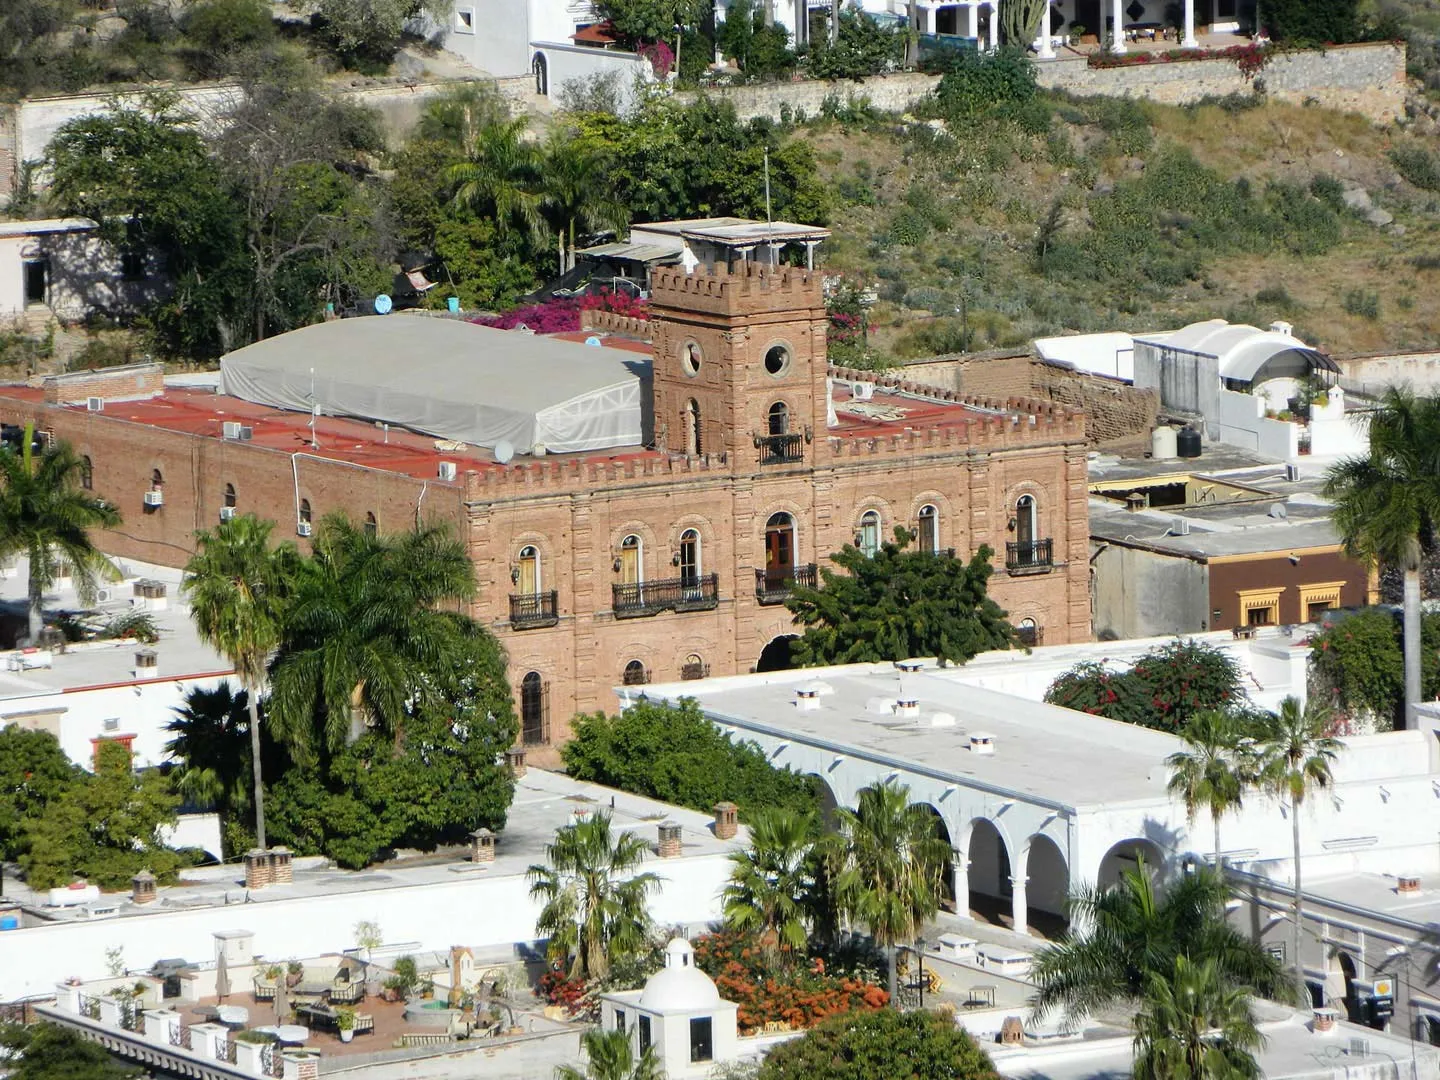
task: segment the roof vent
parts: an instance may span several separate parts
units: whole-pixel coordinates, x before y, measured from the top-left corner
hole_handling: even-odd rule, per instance
[[[917,699],[911,698],[899,698],[895,703],[895,714],[899,716],[910,718],[917,718],[919,715],[919,703]]]
[[[1268,509],[1268,516],[1277,520],[1286,520],[1288,517],[1288,511],[1284,502],[1276,502]]]
[[[796,690],[795,697],[796,708],[801,711],[814,711],[820,709],[819,690],[812,687],[804,687]]]
[[[1421,886],[1421,881],[1419,877],[1413,876],[1401,876],[1397,878],[1397,893],[1404,894],[1415,894],[1420,892]]]
[[[866,699],[866,712],[875,715],[891,715],[895,710],[895,702],[891,699],[880,697]]]
[[[972,753],[989,755],[994,753],[994,735],[987,732],[975,732],[970,735],[969,749]]]
[[[1126,496],[1125,501],[1126,510],[1130,512],[1139,512],[1146,508],[1148,501],[1147,497],[1144,493],[1136,491]]]
[[[918,659],[906,659],[895,662],[896,668],[905,673],[918,673],[923,670],[923,661]]]

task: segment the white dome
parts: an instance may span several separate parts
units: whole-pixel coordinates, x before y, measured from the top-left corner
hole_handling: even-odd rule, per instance
[[[716,1008],[721,1000],[714,982],[695,966],[693,949],[688,941],[678,937],[669,942],[665,951],[665,967],[647,980],[639,1001],[639,1007],[661,1011],[701,1011]]]

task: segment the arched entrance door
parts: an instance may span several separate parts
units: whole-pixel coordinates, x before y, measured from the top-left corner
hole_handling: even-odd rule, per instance
[[[1096,879],[1097,886],[1102,890],[1118,885],[1124,872],[1136,870],[1142,858],[1148,872],[1159,881],[1163,879],[1166,868],[1163,853],[1154,842],[1141,838],[1131,838],[1112,845],[1101,861]]]
[[[795,530],[794,521],[790,514],[781,512],[770,516],[766,528],[766,543],[765,582],[767,591],[782,591],[794,577],[795,560]]]
[[[794,667],[790,649],[792,641],[796,640],[796,635],[780,635],[770,641],[763,649],[755,668],[756,672],[763,672],[788,670]]]
[[[532,63],[532,69],[535,81],[535,93],[540,96],[548,96],[548,67],[546,57],[541,53],[536,53]]]
[[[953,842],[943,818],[933,805],[926,803],[920,803],[915,805],[926,811],[933,820],[935,833],[943,842],[947,850],[951,855],[945,859],[939,870],[939,893],[941,909],[952,913],[957,912],[957,897],[955,867],[953,855]]]
[[[971,822],[968,841],[965,847],[970,912],[975,917],[997,925],[1008,925],[1011,916],[1012,876],[1011,862],[1005,841],[994,824],[982,818]]]
[[[1032,930],[1052,939],[1061,935],[1068,926],[1066,908],[1069,892],[1069,872],[1064,856],[1055,842],[1048,836],[1037,834],[1030,838],[1026,863],[1028,923]]]

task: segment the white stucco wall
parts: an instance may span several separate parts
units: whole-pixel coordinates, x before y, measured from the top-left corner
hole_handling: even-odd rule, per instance
[[[649,62],[634,53],[588,47],[553,41],[537,39],[531,45],[533,57],[542,57],[546,68],[547,97],[556,98],[568,82],[612,75],[616,77],[622,100],[628,102],[633,100],[637,78],[647,82],[654,82],[653,68]]]
[[[1285,460],[1298,456],[1300,428],[1296,423],[1265,418],[1266,401],[1258,396],[1221,389],[1216,391],[1214,414],[1208,418],[1211,432],[1218,435],[1220,441],[1268,456]]]

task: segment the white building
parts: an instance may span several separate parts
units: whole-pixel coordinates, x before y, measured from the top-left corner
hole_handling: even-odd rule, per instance
[[[128,312],[157,295],[161,284],[144,252],[124,256],[117,254],[97,237],[97,223],[83,217],[24,221],[0,221],[0,327],[17,324],[37,333],[54,317],[67,321],[80,319],[90,314]]]

